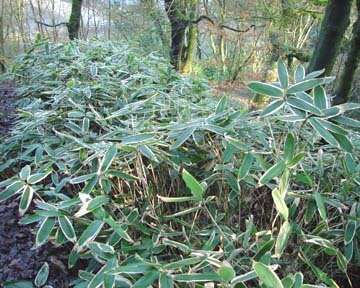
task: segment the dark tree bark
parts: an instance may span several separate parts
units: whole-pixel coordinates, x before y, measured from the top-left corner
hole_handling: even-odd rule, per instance
[[[70,19],[69,17],[69,22],[67,23],[67,27],[69,35],[70,40],[76,39],[79,38],[79,32],[80,28],[81,16],[82,0],[72,0],[72,5]]]
[[[333,101],[335,105],[344,103],[348,101],[350,94],[355,74],[356,70],[357,70],[360,59],[360,0],[357,0],[357,19],[353,26],[351,43],[350,46],[350,50],[346,59],[343,70],[338,83],[336,90],[335,97]]]
[[[197,0],[165,0],[165,8],[170,22],[171,30],[171,44],[170,55],[171,63],[175,69],[185,74],[191,72],[192,68],[192,63],[195,51],[196,51],[197,29],[195,22],[194,24]]]
[[[325,69],[325,74],[327,75],[331,74],[332,69],[336,59],[341,43],[344,34],[350,22],[350,13],[352,0],[329,0],[326,9],[324,18],[321,25],[321,29],[318,41],[313,53],[308,69],[308,72]]]

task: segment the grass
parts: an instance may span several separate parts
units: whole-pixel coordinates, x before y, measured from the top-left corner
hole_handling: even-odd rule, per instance
[[[20,198],[20,213],[24,215],[22,224],[37,223],[36,245],[40,246],[49,241],[72,247],[67,266],[76,268],[80,259],[86,263],[73,287],[149,287],[202,287],[207,282],[213,282],[222,287],[314,287],[304,283],[337,287],[336,281],[351,278],[360,261],[358,242],[359,198],[359,122],[343,116],[343,112],[359,108],[351,104],[328,110],[328,98],[319,87],[332,79],[301,75],[301,66],[297,72],[296,84],[285,84],[293,79],[279,62],[280,84],[251,83],[250,88],[263,94],[277,95],[275,101],[261,111],[247,113],[224,97],[220,101],[212,96],[205,81],[183,77],[174,72],[165,60],[155,54],[146,54],[132,48],[113,43],[90,42],[73,42],[65,45],[38,42],[29,53],[22,55],[15,63],[9,76],[17,81],[19,89],[18,117],[9,137],[1,146],[0,170],[2,174],[0,201],[15,196]],[[48,269],[45,263],[38,275],[36,283],[46,283]],[[300,103],[288,92],[300,88]],[[303,93],[314,88],[314,96]],[[35,203],[36,209],[28,210],[31,203]]]

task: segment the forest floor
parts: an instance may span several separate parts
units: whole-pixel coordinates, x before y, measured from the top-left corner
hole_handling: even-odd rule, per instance
[[[4,287],[4,282],[18,280],[32,280],[36,277],[37,272],[44,262],[48,262],[50,269],[48,284],[54,287],[62,288],[69,287],[69,283],[71,278],[71,274],[66,267],[66,254],[63,247],[57,248],[49,244],[44,245],[38,248],[34,248],[35,238],[33,231],[34,225],[21,225],[17,222],[21,219],[18,213],[18,201],[12,198],[4,202],[0,203],[0,287]],[[9,81],[4,81],[0,83],[0,139],[5,139],[11,128],[14,118],[16,95],[14,84]],[[0,174],[0,180],[3,180]]]

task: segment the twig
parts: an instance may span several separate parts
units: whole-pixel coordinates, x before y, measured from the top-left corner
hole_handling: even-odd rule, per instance
[[[39,21],[35,20],[36,23],[47,27],[57,27],[63,25],[68,25],[68,23],[66,22],[61,22],[57,24],[49,24]]]
[[[207,20],[209,22],[213,25],[218,27],[221,29],[226,29],[235,32],[240,33],[244,33],[249,31],[253,28],[255,28],[257,27],[253,24],[249,26],[249,27],[244,30],[242,30],[228,26],[229,25],[222,25],[216,24],[214,20],[213,20],[209,17],[205,15],[201,15],[199,18],[191,22],[194,24],[197,24],[203,20]]]

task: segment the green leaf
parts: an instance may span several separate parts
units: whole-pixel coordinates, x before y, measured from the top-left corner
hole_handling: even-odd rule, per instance
[[[230,282],[236,275],[236,273],[232,266],[227,262],[224,262],[219,268],[217,271],[217,273],[224,282]]]
[[[35,184],[42,181],[44,179],[52,172],[50,170],[49,172],[43,173],[37,173],[30,176],[28,178],[27,182],[30,184]]]
[[[72,242],[76,242],[77,239],[75,231],[72,224],[70,220],[67,216],[59,216],[58,219],[59,225],[62,231],[67,239]]]
[[[259,179],[259,183],[263,185],[267,183],[274,178],[280,176],[283,172],[285,170],[286,166],[284,161],[279,161],[279,162],[275,164],[265,172],[265,174]]]
[[[253,264],[253,268],[255,271],[260,280],[267,286],[271,288],[284,288],[282,283],[281,281],[275,272],[273,272],[271,268],[267,266],[260,262],[254,262]]]
[[[148,287],[154,283],[159,277],[160,273],[157,271],[149,271],[142,277],[134,283],[132,287],[135,288],[141,288]]]
[[[251,271],[244,274],[234,277],[232,281],[231,282],[232,287],[236,287],[236,285],[247,281],[255,279],[257,276],[256,272],[255,271]]]
[[[332,134],[335,138],[339,144],[340,147],[347,152],[352,153],[353,149],[353,146],[351,142],[347,137],[347,136],[336,133],[332,133]]]
[[[86,245],[91,241],[94,240],[101,230],[102,227],[104,223],[102,221],[98,220],[94,220],[83,232],[79,238],[78,242],[77,243],[77,247],[80,249]]]
[[[322,75],[325,71],[325,69],[321,69],[321,70],[314,71],[306,75],[304,79],[305,80],[316,78]]]
[[[137,263],[133,263],[121,266],[116,268],[111,271],[111,274],[115,275],[123,273],[128,274],[142,274],[149,271],[154,267],[146,263],[140,262]]]
[[[250,82],[248,86],[254,92],[259,94],[277,98],[282,98],[284,95],[284,91],[280,88],[276,86],[269,84],[256,81],[252,81],[254,82]]]
[[[303,283],[303,279],[304,277],[302,273],[300,272],[296,272],[298,273],[295,273],[294,277],[294,281],[293,288],[301,288]]]
[[[292,133],[288,133],[288,134],[285,141],[284,148],[284,153],[285,159],[290,160],[294,157],[295,149],[295,138]]]
[[[174,283],[173,278],[172,276],[166,273],[161,273],[159,279],[159,288],[172,288],[174,287]]]
[[[19,174],[20,179],[25,181],[30,175],[31,171],[31,167],[29,165],[25,165],[27,166],[24,166],[21,170]]]
[[[285,103],[282,99],[280,99],[272,102],[262,111],[260,115],[263,117],[271,115],[275,113],[283,107]]]
[[[30,186],[26,186],[22,194],[19,205],[19,213],[21,216],[25,214],[29,207],[33,198],[34,193],[34,189]]]
[[[211,282],[215,281],[217,282],[221,282],[221,278],[220,277],[217,273],[209,272],[204,272],[202,273],[198,273],[180,274],[174,275],[174,280],[177,282],[185,282],[189,283],[196,282]]]
[[[114,254],[115,252],[114,247],[105,243],[102,243],[93,241],[88,244],[88,246],[92,251],[97,253],[98,254],[103,254],[101,253],[110,254]]]
[[[25,186],[24,182],[20,181],[16,181],[7,186],[6,189],[4,191],[0,193],[0,202],[4,201],[16,194],[21,192],[24,188]]]
[[[252,166],[254,159],[254,157],[250,152],[245,154],[243,161],[239,169],[238,176],[238,180],[241,180],[245,178],[248,174]]]
[[[274,189],[272,192],[272,197],[275,205],[278,212],[284,219],[284,220],[288,220],[288,217],[289,213],[288,208],[284,200],[284,198],[280,193],[279,189]]]
[[[284,62],[280,59],[279,59],[277,64],[278,70],[278,77],[281,84],[282,88],[287,89],[289,83],[289,79],[288,72],[287,68]]]
[[[309,122],[311,125],[319,134],[325,141],[334,146],[338,147],[338,143],[335,137],[324,127],[322,125],[319,121],[319,120],[313,117],[309,119]]]
[[[96,273],[87,286],[87,288],[98,288],[103,286],[104,282],[104,274],[107,267],[105,265]]]
[[[314,88],[315,87],[320,85],[324,83],[324,79],[320,78],[316,78],[318,79],[313,79],[305,80],[301,82],[295,84],[289,87],[288,91],[287,89],[287,94],[294,94],[300,92],[305,92]]]
[[[22,281],[8,281],[4,283],[4,288],[32,288],[34,287],[31,281],[26,281],[20,280]]]
[[[318,118],[320,119],[316,119],[321,123],[322,126],[331,132],[343,135],[347,135],[348,133],[348,131],[347,131],[341,127],[329,121],[322,119]]]
[[[152,151],[148,145],[140,145],[138,148],[138,150],[139,152],[150,160],[156,163],[160,162],[159,161],[156,156],[154,152]]]
[[[106,223],[121,237],[127,241],[131,243],[133,243],[134,242],[130,236],[128,234],[122,227],[121,225],[112,219],[112,218],[109,217],[104,219],[105,223]]]
[[[285,221],[282,225],[279,232],[276,242],[275,247],[275,255],[278,257],[280,257],[284,251],[286,247],[291,234],[291,224],[287,221]]]
[[[190,190],[194,197],[199,201],[200,201],[204,198],[203,197],[205,190],[203,186],[186,170],[184,168],[182,172],[182,177],[186,185]]]
[[[87,174],[72,178],[70,181],[71,184],[79,184],[85,182],[89,180],[95,176],[96,176],[96,173],[90,173],[92,174]]]
[[[321,115],[321,111],[318,108],[311,104],[301,99],[291,96],[287,98],[287,103],[291,106],[296,108],[302,111],[308,112],[317,115]]]
[[[320,215],[323,220],[326,221],[327,219],[327,214],[323,198],[319,192],[315,191],[314,194],[314,198],[316,202],[317,207]]]
[[[258,246],[260,246],[257,252],[254,256],[253,258],[255,261],[259,261],[264,255],[272,250],[274,246],[275,242],[275,240],[271,238],[271,239],[265,242],[266,243],[262,243]]]
[[[98,173],[100,174],[104,174],[109,168],[112,162],[116,156],[117,154],[117,149],[116,144],[111,145],[105,154],[99,167]]]
[[[352,242],[356,233],[357,223],[356,221],[352,220],[348,220],[348,221],[345,228],[344,242],[345,244],[346,245]]]
[[[300,82],[304,80],[305,76],[305,68],[302,64],[298,65],[296,69],[294,74],[294,78],[296,82]]]
[[[54,218],[46,217],[42,222],[37,232],[36,237],[36,246],[38,247],[42,245],[46,242],[47,242],[49,236],[55,224],[55,220]]]
[[[34,284],[38,287],[40,287],[46,284],[49,274],[49,266],[47,262],[45,262],[42,266],[38,272],[34,281]]]
[[[125,145],[136,145],[143,144],[150,141],[154,140],[155,133],[141,133],[140,134],[130,135],[122,138],[122,144]]]
[[[226,108],[228,104],[228,98],[225,96],[223,96],[218,103],[216,107],[215,113],[218,114],[225,111]]]
[[[328,107],[328,103],[326,95],[326,93],[325,89],[321,86],[316,86],[314,90],[314,102],[315,106],[321,110],[329,108]]]
[[[183,268],[189,266],[194,265],[204,260],[204,258],[202,257],[194,257],[190,258],[187,258],[177,261],[165,264],[163,267],[165,269],[169,270],[173,270]]]
[[[334,120],[334,121],[340,124],[351,127],[356,128],[360,128],[360,121],[343,116],[338,116],[332,119]],[[337,106],[333,107],[331,108],[337,108],[335,107]]]
[[[171,149],[175,149],[179,147],[184,143],[192,136],[196,129],[196,127],[194,126],[190,127],[189,127],[178,132],[175,139],[176,139],[175,143],[171,146]]]
[[[346,273],[347,269],[348,262],[345,256],[339,251],[338,251],[336,255],[337,260],[337,264],[339,268],[340,269],[344,272]]]

